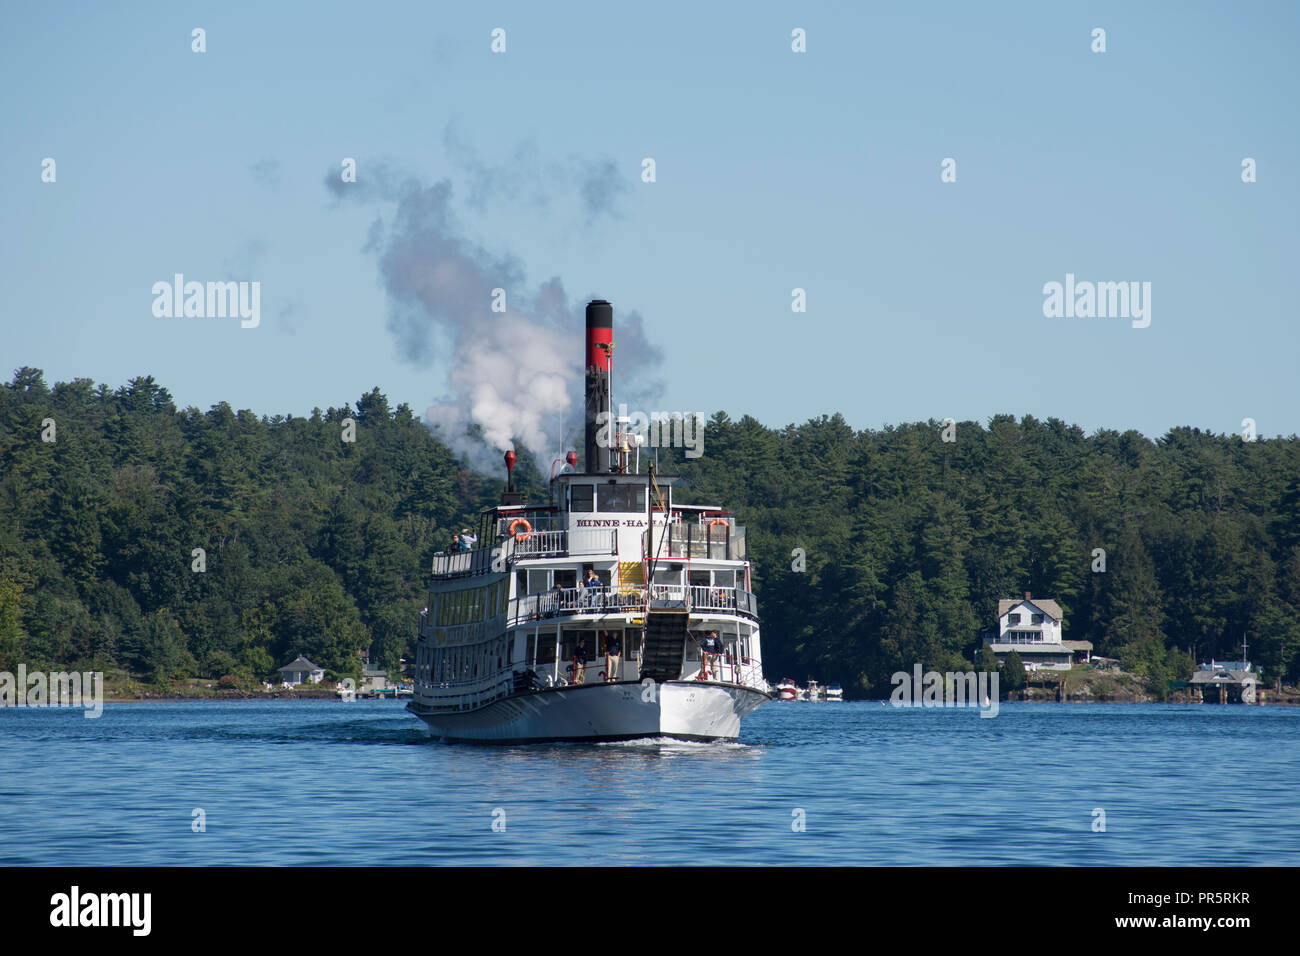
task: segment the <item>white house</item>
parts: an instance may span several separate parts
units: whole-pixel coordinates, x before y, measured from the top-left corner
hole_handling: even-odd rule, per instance
[[[290,685],[296,685],[305,682],[318,683],[324,679],[325,671],[304,657],[300,656],[295,660],[279,669],[282,681]]]
[[[1012,651],[1016,652],[1027,668],[1069,670],[1078,652],[1085,663],[1093,646],[1087,641],[1062,641],[1063,613],[1059,605],[1053,600],[1032,598],[1029,592],[1025,592],[1024,598],[1000,600],[998,606],[998,624],[996,635],[990,633],[983,641],[1000,661],[1005,661]]]

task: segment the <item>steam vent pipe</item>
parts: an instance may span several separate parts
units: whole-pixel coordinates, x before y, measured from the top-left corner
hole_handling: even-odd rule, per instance
[[[612,306],[606,300],[593,300],[586,306],[586,333],[585,444],[585,467],[588,474],[608,474],[611,469],[611,451],[608,440],[603,446],[598,439],[601,428],[612,429],[611,412],[611,360],[613,347],[612,328]]]

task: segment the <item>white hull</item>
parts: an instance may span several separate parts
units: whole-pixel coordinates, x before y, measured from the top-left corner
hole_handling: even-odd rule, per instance
[[[740,685],[688,680],[664,682],[653,686],[633,682],[603,683],[548,689],[501,699],[471,711],[431,711],[413,703],[407,707],[428,724],[434,736],[453,742],[515,743],[558,742],[592,742],[664,737],[686,740],[737,740],[741,719],[771,698],[767,694]]]

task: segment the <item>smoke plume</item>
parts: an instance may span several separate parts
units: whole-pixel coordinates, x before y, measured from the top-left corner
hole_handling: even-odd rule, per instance
[[[426,410],[426,421],[441,439],[478,469],[494,473],[500,468],[500,452],[521,442],[541,458],[564,451],[563,421],[570,432],[581,425],[583,336],[586,295],[572,303],[558,276],[529,288],[522,263],[510,255],[492,253],[467,237],[454,216],[450,181],[427,183],[383,165],[360,172],[355,183],[343,183],[335,170],[324,178],[330,192],[341,199],[393,207],[388,222],[381,216],[372,225],[363,250],[375,257],[389,307],[387,323],[401,358],[425,368],[450,344],[452,362],[445,395]],[[646,377],[662,360],[662,352],[646,338],[639,314],[619,308],[617,290],[596,290],[590,297],[608,297],[615,303],[615,400],[630,403],[654,401],[662,384]],[[609,208],[610,194],[601,184],[603,175],[587,176],[585,168],[575,190],[595,189],[594,198],[586,202],[589,215]],[[493,289],[505,289],[507,311],[492,312]]]

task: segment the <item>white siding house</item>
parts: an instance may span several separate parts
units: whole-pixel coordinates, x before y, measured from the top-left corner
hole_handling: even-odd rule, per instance
[[[1086,657],[1092,646],[1087,642],[1062,642],[1063,612],[1054,600],[1032,598],[1027,591],[1023,599],[999,600],[997,632],[986,637],[984,642],[1000,661],[1005,661],[1012,651],[1016,652],[1028,669],[1038,668],[1067,670],[1071,667],[1076,651],[1082,651]]]

